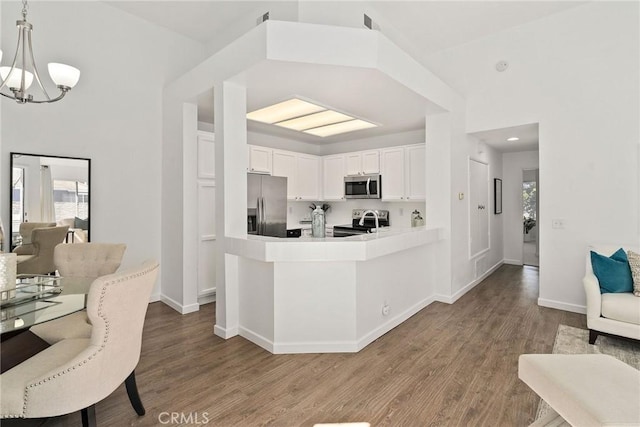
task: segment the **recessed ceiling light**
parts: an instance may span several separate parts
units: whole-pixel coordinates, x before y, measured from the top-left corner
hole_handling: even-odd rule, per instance
[[[315,136],[324,137],[379,126],[373,123],[306,101],[295,98],[253,111],[247,114],[248,119],[307,133]]]
[[[520,139],[518,137],[511,137],[506,139],[510,142],[517,141]]]

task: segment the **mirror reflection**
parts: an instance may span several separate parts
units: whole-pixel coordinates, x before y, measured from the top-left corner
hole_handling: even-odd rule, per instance
[[[11,193],[10,250],[20,254],[29,251],[31,229],[35,228],[58,227],[69,227],[63,241],[67,243],[88,242],[90,233],[89,221],[90,171],[90,159],[39,155],[20,153],[11,153]]]

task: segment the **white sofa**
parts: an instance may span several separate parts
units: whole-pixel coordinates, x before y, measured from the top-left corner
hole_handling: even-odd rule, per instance
[[[601,294],[598,280],[592,270],[590,250],[602,255],[610,256],[621,247],[626,251],[631,250],[640,254],[640,249],[636,247],[631,247],[608,245],[591,245],[587,251],[586,274],[583,279],[583,283],[586,294],[587,308],[587,326],[590,332],[589,337],[589,343],[593,345],[600,333],[610,334],[640,340],[640,297],[634,296],[632,292],[626,293],[609,293]]]

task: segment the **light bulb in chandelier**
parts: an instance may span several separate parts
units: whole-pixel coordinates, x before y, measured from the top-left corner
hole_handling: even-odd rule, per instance
[[[58,96],[54,98],[49,96],[38,73],[33,53],[31,36],[33,27],[27,20],[27,12],[28,6],[27,1],[23,0],[22,19],[15,22],[18,29],[18,42],[12,65],[0,67],[0,95],[12,99],[21,104],[30,103],[51,103],[61,99],[79,82],[80,72],[77,68],[64,64],[54,63],[48,63],[48,70],[52,80],[60,92]],[[33,94],[27,92],[31,86],[34,79],[45,98],[40,99],[34,98]],[[0,49],[0,62],[2,59],[2,53]]]

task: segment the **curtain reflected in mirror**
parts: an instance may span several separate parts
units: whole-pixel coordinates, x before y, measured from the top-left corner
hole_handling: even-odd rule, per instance
[[[90,234],[90,202],[90,159],[39,155],[20,153],[11,153],[11,193],[9,236],[10,251],[25,249],[30,242],[30,231],[35,228],[68,226],[68,231],[64,241],[68,243],[88,242]]]

